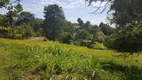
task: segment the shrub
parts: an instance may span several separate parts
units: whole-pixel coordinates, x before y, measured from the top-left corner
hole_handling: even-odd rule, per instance
[[[23,27],[19,26],[15,26],[10,29],[12,29],[9,33],[10,37],[16,39],[22,39],[24,36],[24,31]]]
[[[9,37],[8,33],[10,33],[12,29],[9,27],[8,28],[4,27],[0,27],[0,37],[5,37],[5,38]]]
[[[29,25],[24,24],[24,25],[21,26],[25,29],[23,29],[24,31],[24,38],[28,38],[34,36],[35,36],[35,35],[31,26]]]
[[[19,26],[7,27],[0,27],[0,37],[11,38],[16,39],[20,39],[27,38],[31,37],[35,35],[32,29],[29,25],[21,25],[23,26]]]
[[[44,37],[43,41],[48,41],[48,39]]]
[[[91,39],[91,36],[87,30],[82,29],[78,31],[76,37],[78,39],[87,40]]]
[[[64,43],[68,43],[69,45],[71,38],[68,32],[63,32],[61,36],[61,37],[60,41]]]

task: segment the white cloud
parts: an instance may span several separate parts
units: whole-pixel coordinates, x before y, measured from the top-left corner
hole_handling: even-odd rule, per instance
[[[77,19],[79,17],[83,19],[85,21],[89,21],[93,24],[100,24],[100,22],[106,22],[105,18],[106,16],[104,14],[96,16],[97,15],[94,15],[88,14],[94,11],[95,10],[94,7],[91,7],[94,6],[96,6],[100,4],[99,2],[91,4],[93,5],[91,6],[90,7],[86,6],[85,8],[85,0],[33,0],[32,3],[28,3],[28,1],[28,0],[27,1],[27,2],[22,4],[24,4],[24,10],[31,12],[35,14],[36,14],[37,17],[43,17],[43,12],[44,6],[47,6],[51,4],[57,4],[62,7],[63,7],[63,8],[65,12],[66,19],[72,22],[77,22],[76,18]],[[106,3],[101,4],[103,5]],[[87,2],[86,4],[87,5]]]
[[[36,2],[42,7],[46,5],[53,4],[57,4],[61,6],[65,9],[75,8],[84,7],[86,7],[84,6],[89,4],[84,1],[86,0],[34,0],[32,1]],[[97,7],[102,6],[104,6],[107,2],[100,3],[102,2],[98,1],[97,2],[93,2],[91,5],[91,7],[95,8],[93,6]]]
[[[38,10],[43,11],[44,6],[46,6],[52,4],[57,4],[62,7],[64,8],[62,9],[71,9],[76,8],[85,7],[86,3],[85,5],[85,0],[32,0],[32,1],[34,4],[27,3],[23,5],[28,5],[24,7],[26,7],[25,10],[32,11],[33,8],[36,8],[33,10]],[[98,2],[94,3],[93,2],[92,6],[96,6],[100,3]],[[92,10],[92,7],[88,7],[88,9],[91,8]],[[103,5],[106,3],[101,4]]]
[[[33,2],[36,2],[42,7],[46,5],[53,4],[57,4],[61,6],[65,9],[72,8],[81,7],[85,5],[85,0],[33,0]]]

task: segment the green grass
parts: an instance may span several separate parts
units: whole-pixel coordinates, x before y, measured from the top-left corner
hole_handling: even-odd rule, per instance
[[[110,50],[100,50],[90,49],[86,47],[81,47],[72,45],[62,44],[57,42],[47,41],[47,42],[32,40],[16,40],[0,38],[0,80],[37,80],[35,79],[40,80],[38,79],[44,80],[48,80],[52,78],[54,80],[71,80],[69,79],[78,80],[85,80],[83,79],[92,80],[142,80],[142,55],[137,56],[139,57],[134,57],[137,55],[134,55],[126,59],[127,65],[128,66],[124,66],[123,62],[123,58],[119,58],[112,55],[120,55],[114,51]]]
[[[101,43],[95,42],[94,46],[92,47],[95,49],[105,49],[105,46]]]

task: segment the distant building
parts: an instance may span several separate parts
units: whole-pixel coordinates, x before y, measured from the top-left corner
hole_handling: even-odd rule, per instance
[[[71,27],[76,28],[80,28],[81,26],[80,27],[78,23],[73,23],[73,26]]]
[[[77,40],[81,42],[90,43],[91,41],[92,40],[87,40],[79,39]]]
[[[80,26],[73,26],[73,28],[80,28]]]

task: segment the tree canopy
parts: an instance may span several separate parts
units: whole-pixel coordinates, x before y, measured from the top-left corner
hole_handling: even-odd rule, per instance
[[[22,24],[31,22],[35,20],[35,15],[29,12],[23,11],[19,14],[18,19],[18,24]]]
[[[104,34],[106,35],[110,35],[116,33],[116,29],[109,26],[110,25],[104,24],[102,21],[99,26],[99,27]]]
[[[0,8],[5,7],[8,3],[9,5],[10,0],[1,0],[0,3]]]
[[[61,34],[63,31],[63,26],[65,25],[64,21],[65,21],[64,13],[62,7],[58,7],[60,6],[56,4],[52,5],[49,5],[44,7],[44,11],[45,17],[44,15],[45,19],[43,23],[45,36],[48,38],[48,39],[56,41],[57,40],[58,40],[61,35]]]
[[[82,27],[84,24],[83,20],[80,18],[77,19],[77,20],[80,26]]]
[[[99,6],[95,12],[99,10],[101,8],[105,8],[103,9],[104,11],[106,7],[109,6],[110,9],[107,11],[112,13],[112,17],[111,17],[110,21],[116,25],[117,29],[117,33],[111,36],[106,40],[108,48],[118,50],[116,51],[124,52],[128,52],[132,53],[136,52],[140,52],[142,51],[141,36],[142,38],[141,31],[141,27],[140,27],[142,24],[142,0],[87,0],[91,4],[89,4],[90,6],[93,1],[95,2],[98,1],[102,2],[101,5],[103,2],[107,2],[103,7]],[[102,23],[100,26],[102,29],[102,30],[106,35],[106,31],[105,28],[108,28],[106,27],[102,27]],[[106,4],[110,3],[109,5]]]

